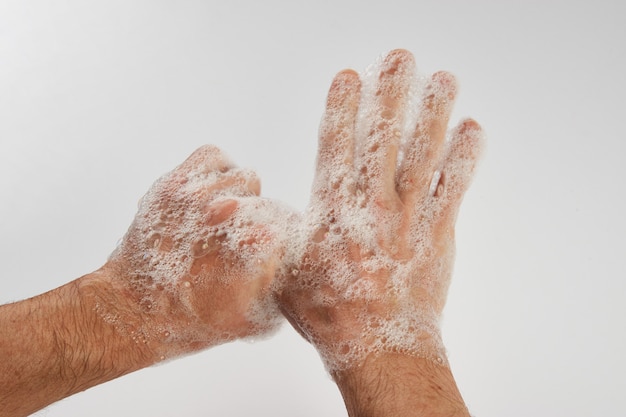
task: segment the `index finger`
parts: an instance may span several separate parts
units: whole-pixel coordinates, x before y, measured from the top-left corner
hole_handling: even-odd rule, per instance
[[[358,74],[352,70],[344,70],[336,75],[329,90],[325,112],[320,127],[317,162],[313,196],[318,199],[327,200],[338,193],[341,188],[350,188],[346,181],[352,178],[355,140],[355,127],[360,98],[361,85]]]

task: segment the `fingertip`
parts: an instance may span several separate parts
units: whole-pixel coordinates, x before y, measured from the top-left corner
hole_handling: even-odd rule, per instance
[[[334,109],[347,105],[345,104],[352,104],[356,103],[355,97],[360,90],[361,84],[359,76],[357,72],[351,69],[347,69],[339,72],[334,78],[330,87],[327,99],[327,107],[330,109]],[[351,103],[346,102],[352,97]]]
[[[466,118],[459,123],[459,128],[462,132],[473,131],[482,131],[482,128],[478,122],[471,118]]]
[[[444,93],[444,94],[448,100],[454,100],[458,92],[458,83],[455,76],[453,74],[446,71],[437,71],[432,76],[432,82],[436,89]]]
[[[359,75],[355,70],[351,69],[344,69],[339,72],[336,76],[336,78],[340,78],[357,79],[358,81]]]
[[[189,172],[197,171],[199,172],[208,172],[215,171],[226,172],[235,167],[225,152],[216,146],[208,144],[202,146],[197,149],[180,165],[178,169]]]
[[[229,199],[225,199],[217,200],[213,201],[207,205],[204,211],[207,226],[214,226],[222,223],[228,219],[237,209],[239,205],[238,200],[227,198]]]
[[[187,161],[192,160],[205,160],[209,158],[225,157],[222,150],[216,146],[211,144],[205,144],[196,149],[187,159]]]
[[[449,137],[448,149],[443,168],[443,171],[446,179],[445,192],[454,200],[460,200],[470,184],[478,161],[480,156],[484,140],[484,132],[480,125],[473,119],[465,119],[458,124]]]
[[[332,88],[336,86],[342,86],[348,84],[360,84],[360,79],[359,75],[355,70],[351,69],[344,69],[336,74],[333,80],[331,87]]]
[[[445,71],[440,71],[433,73],[424,93],[423,124],[431,129],[435,129],[437,132],[430,131],[431,136],[434,133],[441,136],[441,140],[443,140],[447,128],[447,124],[458,92],[458,85],[455,75]]]
[[[396,48],[394,49],[393,49],[388,52],[388,56],[391,55],[397,55],[399,54],[404,55],[408,55],[412,56],[412,53],[406,49],[402,48]]]
[[[485,134],[483,129],[478,122],[470,118],[468,118],[461,121],[453,132],[452,136],[453,146],[459,148],[457,152],[467,159],[467,158],[476,159],[480,156],[485,140]]]
[[[231,191],[236,192],[242,195],[252,195],[259,196],[261,191],[261,180],[255,171],[251,169],[235,168],[226,176],[232,178]]]
[[[415,65],[415,60],[413,55],[409,50],[399,48],[389,51],[384,60],[385,64],[391,68],[396,67],[407,65]]]
[[[261,192],[261,181],[259,177],[256,173],[256,172],[250,170],[246,170],[249,171],[247,175],[247,187],[254,195],[259,196],[260,196]]]
[[[379,65],[378,70],[378,79],[376,97],[383,98],[383,102],[389,99],[397,100],[405,97],[410,80],[414,76],[416,67],[413,55],[409,51],[401,49],[396,49],[388,53]]]

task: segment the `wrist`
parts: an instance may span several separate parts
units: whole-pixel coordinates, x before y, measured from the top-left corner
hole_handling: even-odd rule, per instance
[[[67,293],[62,297],[73,299],[76,306],[70,309],[74,314],[73,327],[65,325],[58,331],[58,339],[67,344],[63,349],[66,357],[60,357],[67,367],[72,368],[84,367],[94,372],[93,377],[98,377],[103,382],[151,365],[158,361],[154,348],[140,333],[142,318],[140,311],[128,298],[125,292],[104,269],[84,276],[58,289]],[[72,354],[72,347],[77,351]]]
[[[58,400],[154,363],[156,358],[147,347],[123,336],[98,313],[98,293],[106,293],[110,300],[115,293],[108,288],[106,278],[98,273],[90,274],[44,294],[16,303],[0,306],[0,357],[8,359],[0,363],[0,416],[17,416],[28,415]]]
[[[371,353],[359,364],[350,368],[333,371],[332,375],[342,394],[350,417],[409,416],[448,417],[452,416],[469,417],[469,414],[457,387],[449,367],[428,359],[400,353]]]

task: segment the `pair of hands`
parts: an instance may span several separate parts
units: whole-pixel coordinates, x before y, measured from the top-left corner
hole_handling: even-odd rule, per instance
[[[316,347],[330,370],[350,368],[368,355],[377,352],[396,352],[425,357],[442,364],[446,361],[437,324],[445,302],[452,267],[455,216],[475,166],[481,137],[480,127],[472,120],[464,121],[446,136],[448,120],[456,92],[455,78],[444,72],[436,73],[419,87],[412,55],[404,49],[390,52],[363,80],[353,70],[339,72],[331,86],[320,130],[318,159],[310,206],[304,215],[293,213],[278,203],[259,197],[260,183],[254,173],[235,167],[217,147],[201,147],[176,169],[158,180],[140,203],[139,212],[125,237],[102,270],[112,277],[111,284],[125,295],[125,302],[112,304],[102,295],[96,307],[103,318],[123,333],[148,347],[160,360],[240,338],[261,335],[275,329],[283,314],[300,333]]]

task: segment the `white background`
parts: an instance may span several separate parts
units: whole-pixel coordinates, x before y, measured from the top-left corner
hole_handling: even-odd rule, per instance
[[[444,322],[444,336],[458,384],[472,412],[478,416],[626,416],[625,272],[626,236],[624,103],[626,67],[625,5],[620,1],[418,1],[414,0],[356,1],[234,1],[192,0],[24,1],[0,0],[0,303],[23,299],[53,288],[100,267],[130,223],[139,198],[157,177],[174,167],[202,143],[213,143],[224,149],[239,165],[256,169],[263,180],[264,194],[302,210],[306,206],[316,152],[316,131],[332,75],[346,67],[362,70],[380,54],[397,47],[411,49],[422,72],[446,69],[456,74],[462,87],[453,120],[472,115],[488,132],[488,147],[473,186],[467,196],[458,222],[458,257]],[[339,393],[313,350],[286,325],[273,339],[255,343],[235,343],[132,374],[62,401],[41,413],[47,416],[346,416]]]

